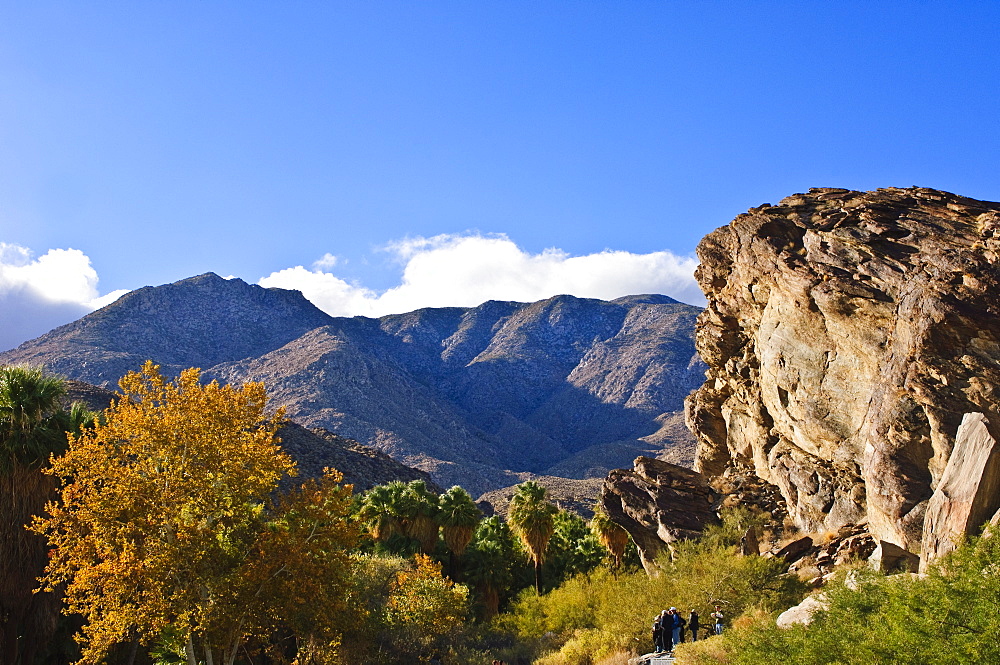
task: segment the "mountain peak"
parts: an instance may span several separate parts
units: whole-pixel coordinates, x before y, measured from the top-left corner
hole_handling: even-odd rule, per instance
[[[332,318],[317,308],[298,291],[266,288],[249,284],[240,279],[225,279],[210,272],[165,285],[144,287],[130,292],[108,305],[0,356],[1,361],[45,363],[51,371],[73,375],[81,365],[95,364],[101,368],[98,374],[84,377],[92,383],[113,385],[128,371],[137,369],[145,360],[151,359],[169,372],[192,366],[209,367],[220,363],[259,355],[284,345],[307,331],[331,322]],[[52,357],[55,349],[63,351]]]
[[[444,486],[458,483],[475,492],[507,486],[534,473],[596,477],[641,455],[675,447],[683,459],[694,441],[676,427],[686,395],[703,380],[700,371],[692,369],[694,320],[700,309],[653,294],[611,301],[562,295],[531,303],[491,301],[472,308],[429,308],[378,318],[331,318],[309,303],[300,292],[261,287],[207,273],[166,285],[137,289],[105,308],[0,356],[0,361],[45,364],[51,371],[96,384],[111,385],[150,358],[170,376],[189,366],[202,367],[204,376],[232,384],[263,380],[271,400],[304,426],[324,428],[376,448],[428,472]]]

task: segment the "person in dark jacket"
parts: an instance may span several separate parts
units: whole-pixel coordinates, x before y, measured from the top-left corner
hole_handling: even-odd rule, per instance
[[[700,627],[700,619],[696,609],[691,609],[688,620],[688,627],[691,633],[692,642],[697,641],[698,631]]]
[[[665,642],[667,638],[668,630],[666,626],[668,617],[667,610],[664,610],[654,618],[652,633],[654,645],[654,652],[659,653],[665,651]]]

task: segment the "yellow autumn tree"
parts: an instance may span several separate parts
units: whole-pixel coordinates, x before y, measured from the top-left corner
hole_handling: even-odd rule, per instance
[[[416,645],[426,649],[432,647],[453,631],[461,627],[468,614],[468,588],[442,575],[441,564],[423,554],[416,554],[413,568],[399,572],[390,589],[387,612],[389,624],[395,629],[397,640],[404,645]]]
[[[114,645],[136,639],[148,646],[168,635],[179,641],[189,664],[232,665],[239,650],[268,648],[262,637],[279,632],[294,639],[304,652],[323,652],[337,641],[335,618],[343,615],[348,558],[356,533],[346,520],[351,488],[340,485],[335,471],[274,503],[268,501],[282,479],[294,473],[294,463],[280,448],[275,435],[283,413],[265,417],[266,393],[261,383],[238,386],[201,383],[198,369],[184,370],[175,382],[166,380],[151,361],[140,372],[127,374],[120,382],[121,393],[94,427],[70,438],[68,452],[53,461],[51,472],[62,481],[61,500],[48,505],[49,516],[35,521],[35,530],[47,536],[52,551],[43,586],[65,585],[67,612],[82,614],[86,621],[82,634],[83,663],[99,663]]]

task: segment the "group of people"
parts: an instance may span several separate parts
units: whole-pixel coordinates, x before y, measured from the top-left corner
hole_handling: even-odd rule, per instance
[[[675,645],[686,641],[686,633],[690,631],[691,641],[696,641],[701,627],[700,618],[697,610],[691,609],[688,619],[684,618],[675,606],[664,610],[654,618],[652,629],[652,636],[655,653],[672,652]],[[710,615],[712,620],[711,629],[717,635],[723,632],[724,616],[720,606],[716,604],[715,609]]]

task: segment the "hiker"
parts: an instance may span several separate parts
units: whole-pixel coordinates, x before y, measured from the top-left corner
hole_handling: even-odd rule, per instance
[[[654,618],[652,625],[652,631],[653,651],[659,654],[661,642],[661,634],[662,630],[659,613]]]
[[[715,611],[710,614],[711,618],[714,620],[714,635],[721,635],[724,627],[724,616],[720,606],[715,604]]]
[[[673,651],[673,647],[681,642],[681,631],[684,623],[686,623],[680,615],[676,607],[671,607],[669,611],[671,619],[670,625],[671,627],[671,644],[670,651]]]
[[[679,639],[676,641],[679,643],[683,643],[687,640],[685,640],[686,627],[688,622],[686,621],[678,610],[676,614],[677,619],[680,624],[679,629]]]
[[[669,646],[671,631],[671,620],[667,610],[663,609],[657,619],[657,624],[659,628],[658,637],[656,644],[656,649],[657,653],[664,652],[669,650]]]
[[[691,609],[688,621],[688,626],[691,632],[692,642],[697,641],[698,630],[700,626],[698,613],[695,609]]]

